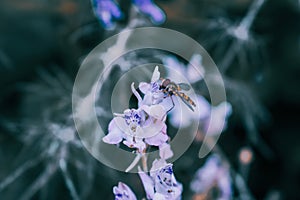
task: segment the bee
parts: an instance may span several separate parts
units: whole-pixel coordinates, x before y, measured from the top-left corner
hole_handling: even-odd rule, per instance
[[[190,86],[188,84],[184,83],[176,83],[172,81],[169,79],[162,79],[161,86],[160,84],[160,89],[166,96],[171,98],[173,106],[172,107],[168,112],[172,110],[174,107],[175,106],[172,96],[176,96],[180,98],[193,112],[194,110],[193,106],[194,107],[196,107],[196,105],[192,99],[187,95],[183,92],[181,92],[182,90],[186,91],[190,90]]]

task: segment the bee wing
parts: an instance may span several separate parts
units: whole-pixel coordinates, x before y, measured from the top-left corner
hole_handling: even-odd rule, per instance
[[[186,91],[190,90],[191,87],[189,87],[191,86],[186,83],[179,83],[178,85],[181,89]]]
[[[193,108],[189,101],[184,98],[185,94],[183,93],[179,93],[179,95],[178,95],[183,102],[193,111],[195,110]]]

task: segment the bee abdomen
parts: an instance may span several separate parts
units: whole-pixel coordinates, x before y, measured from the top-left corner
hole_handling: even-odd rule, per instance
[[[183,93],[179,93],[179,95],[191,104],[191,105],[196,106],[196,105],[193,101],[192,99],[191,101],[191,98],[185,94]]]

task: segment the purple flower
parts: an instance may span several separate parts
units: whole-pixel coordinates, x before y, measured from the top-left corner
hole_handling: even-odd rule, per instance
[[[168,163],[167,164],[165,160],[161,159],[159,160],[155,160],[150,171],[150,176],[144,172],[140,170],[139,171],[139,175],[141,179],[148,198],[149,199],[158,200],[162,199],[167,200],[176,200],[181,199],[182,187],[182,185],[176,181],[173,171],[172,166],[172,164]]]
[[[198,194],[208,194],[211,189],[216,188],[220,191],[218,197],[211,197],[214,199],[224,200],[228,200],[231,199],[232,195],[231,180],[229,169],[229,167],[222,162],[221,158],[217,155],[213,155],[208,158],[206,162],[196,173],[196,175],[190,186],[192,191]]]
[[[202,63],[202,56],[198,54],[194,54],[189,61],[190,62],[186,65],[180,62],[176,57],[172,56],[167,56],[162,58],[163,64],[168,67],[168,74],[169,78],[177,81],[178,82],[185,82],[186,80],[191,83],[195,83],[202,80],[205,74],[205,69]]]
[[[114,186],[113,188],[113,192],[115,196],[115,200],[135,200],[137,199],[135,195],[129,187],[125,184],[121,182],[120,183],[119,181],[118,186]]]
[[[169,145],[168,143],[164,143],[160,145],[159,148],[159,155],[161,159],[166,160],[170,158],[174,155],[172,150],[171,149],[170,143]]]
[[[204,127],[206,134],[210,135],[211,136],[219,135],[227,126],[227,120],[230,115],[231,115],[232,111],[232,107],[230,103],[228,102],[223,102],[216,106],[212,106],[210,115],[204,122]],[[210,121],[213,120],[212,122]]]
[[[160,73],[158,69],[158,66],[156,66],[153,73],[150,83],[142,82],[139,84],[139,88],[144,95],[143,102],[142,100],[141,104],[150,105],[157,104],[161,103],[164,99],[165,95],[163,93],[160,89],[160,85],[159,81],[160,77]]]
[[[152,23],[157,24],[161,24],[165,21],[166,17],[164,12],[151,0],[132,0],[133,4],[137,7],[140,12],[150,17]]]
[[[104,28],[108,29],[112,29],[115,25],[114,20],[116,19],[120,19],[123,17],[122,13],[120,9],[117,5],[113,0],[92,0],[93,9],[96,16],[104,27]]]
[[[160,105],[156,105],[150,106],[144,105],[137,109],[129,109],[125,110],[123,114],[116,114],[117,116],[110,122],[108,130],[110,132],[103,139],[104,143],[115,144],[119,144],[122,140],[125,145],[131,148],[137,148],[141,154],[146,148],[146,144],[156,146],[160,146],[168,140],[168,136],[166,133],[167,128],[165,123],[161,120],[165,114],[164,108]]]

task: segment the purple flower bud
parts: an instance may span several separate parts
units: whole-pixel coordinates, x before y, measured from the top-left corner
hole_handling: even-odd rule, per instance
[[[120,9],[117,5],[113,0],[92,0],[92,3],[95,16],[96,16],[104,27],[104,28],[108,29],[112,29],[114,26],[115,25],[114,22],[115,19],[121,19],[122,17],[122,13]]]
[[[166,18],[165,13],[151,0],[133,0],[133,3],[139,10],[141,12],[144,14],[149,16],[152,22],[152,23],[156,24],[160,24],[164,23],[164,22]]]
[[[125,184],[121,182],[120,181],[117,187],[116,185],[113,189],[113,193],[115,194],[115,200],[135,200],[137,199],[135,195],[129,187]]]

